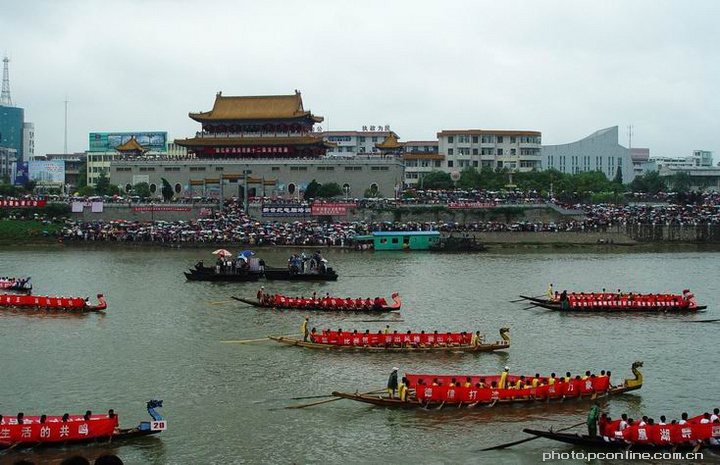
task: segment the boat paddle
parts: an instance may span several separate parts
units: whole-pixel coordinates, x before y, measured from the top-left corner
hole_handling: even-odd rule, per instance
[[[520,302],[528,300],[528,298],[524,297],[520,299],[511,300],[508,302],[515,303]],[[531,297],[532,298],[539,298],[544,297],[544,294],[540,295]]]
[[[336,401],[343,399],[343,397],[334,397],[334,398],[327,400],[316,402],[305,404],[283,407],[286,409],[300,409],[308,407],[313,406],[324,404]],[[376,389],[371,391],[360,393],[360,395],[365,395],[377,393],[386,391],[386,389]]]
[[[527,442],[535,440],[540,438],[542,436],[532,436],[534,437],[524,439],[495,446],[481,449],[480,448],[479,452],[503,449],[509,447]],[[583,421],[583,422],[554,431],[556,432],[560,432],[568,430],[583,425],[587,424],[587,421]]]
[[[222,301],[214,301],[206,302],[205,305],[211,306],[224,304],[228,303],[232,303],[235,301],[231,300],[226,300]]]
[[[228,344],[244,344],[269,341],[269,337],[266,337],[254,339],[236,340],[232,340],[220,341],[221,343]],[[294,335],[276,336],[279,338],[289,338],[298,337],[297,335],[293,334]]]

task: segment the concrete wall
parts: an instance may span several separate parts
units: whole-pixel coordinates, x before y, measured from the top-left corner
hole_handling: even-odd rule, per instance
[[[249,171],[249,176],[258,179],[277,179],[276,186],[265,186],[264,195],[290,196],[293,187],[296,195],[298,187],[309,184],[313,179],[320,183],[337,182],[341,187],[346,184],[349,186],[349,197],[362,199],[365,191],[375,184],[383,197],[394,197],[394,187],[402,183],[404,176],[404,167],[402,161],[394,158],[379,158],[338,159],[225,159],[211,160],[199,159],[177,160],[148,160],[144,159],[113,161],[110,170],[110,181],[124,190],[126,186],[144,182],[156,187],[156,195],[160,196],[161,178],[166,178],[180,196],[208,195],[212,192],[219,193],[219,185],[216,181],[205,186],[191,186],[190,180],[201,182],[205,179],[217,179],[221,176],[236,174],[242,175],[243,171]],[[227,198],[239,195],[242,179],[238,180],[226,180],[223,189],[223,195]],[[250,184],[250,189],[256,188],[256,195],[263,195],[262,184]]]
[[[200,217],[201,209],[206,209],[217,210],[219,204],[157,204],[156,206],[161,208],[166,206],[170,207],[191,208],[188,211],[133,212],[131,207],[137,207],[150,206],[143,204],[111,204],[105,203],[104,208],[102,213],[92,213],[89,207],[84,208],[83,213],[72,213],[70,217],[74,220],[93,221],[114,221],[118,220],[137,221],[143,222],[148,221],[185,221],[194,220]]]

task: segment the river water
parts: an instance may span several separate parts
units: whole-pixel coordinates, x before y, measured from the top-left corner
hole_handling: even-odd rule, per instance
[[[228,302],[229,295],[254,296],[258,283],[219,284],[186,282],[181,272],[201,258],[211,262],[210,249],[88,247],[0,250],[1,274],[32,276],[37,294],[84,296],[104,292],[110,305],[106,315],[62,316],[0,311],[0,341],[3,359],[0,381],[0,413],[53,414],[119,409],[122,426],[133,426],[146,418],[145,403],[150,398],[164,399],[168,430],[158,436],[112,446],[112,451],[129,463],[479,463],[538,463],[543,452],[573,450],[568,446],[540,439],[507,450],[479,453],[480,448],[523,438],[522,427],[558,428],[583,421],[589,405],[573,403],[536,407],[499,407],[474,410],[402,411],[377,408],[344,400],[302,410],[281,409],[294,403],[289,397],[382,388],[393,365],[409,372],[495,374],[507,363],[513,373],[535,374],[612,370],[614,382],[629,376],[632,361],[644,360],[645,386],[638,393],[611,399],[606,408],[613,418],[622,414],[678,417],[682,411],[698,413],[718,406],[717,323],[692,324],[688,321],[718,317],[718,252],[630,253],[624,250],[608,252],[500,251],[471,255],[440,255],[428,253],[329,251],[326,255],[341,277],[336,283],[272,283],[268,291],[308,296],[314,291],[352,297],[401,294],[404,306],[400,315],[386,316],[395,330],[481,331],[496,340],[499,327],[511,327],[512,346],[507,354],[373,354],[312,351],[266,342],[241,346],[219,342],[298,332],[304,313],[266,311]],[[521,294],[540,295],[552,281],[557,289],[599,290],[603,288],[651,292],[678,291],[689,286],[710,309],[703,315],[684,317],[669,316],[567,315],[527,309],[521,304],[508,302]],[[386,324],[360,321],[375,318],[353,314],[312,316],[311,326],[378,331]],[[51,462],[64,454],[55,452],[5,455],[0,461],[22,457]],[[261,250],[268,265],[283,265],[289,250]]]

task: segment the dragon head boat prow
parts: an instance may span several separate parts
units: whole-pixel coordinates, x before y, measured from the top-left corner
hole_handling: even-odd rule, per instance
[[[639,388],[643,383],[643,376],[639,369],[644,365],[642,361],[635,361],[632,365],[631,371],[635,377],[634,379],[625,379],[625,386],[632,388]]]

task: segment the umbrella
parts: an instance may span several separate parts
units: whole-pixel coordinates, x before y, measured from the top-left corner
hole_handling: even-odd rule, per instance
[[[232,254],[228,251],[224,249],[219,249],[213,252],[212,253],[212,254],[222,256],[230,255]]]
[[[249,257],[256,254],[249,250],[246,250],[239,253],[238,256]],[[251,235],[256,235],[253,233],[251,233]]]

